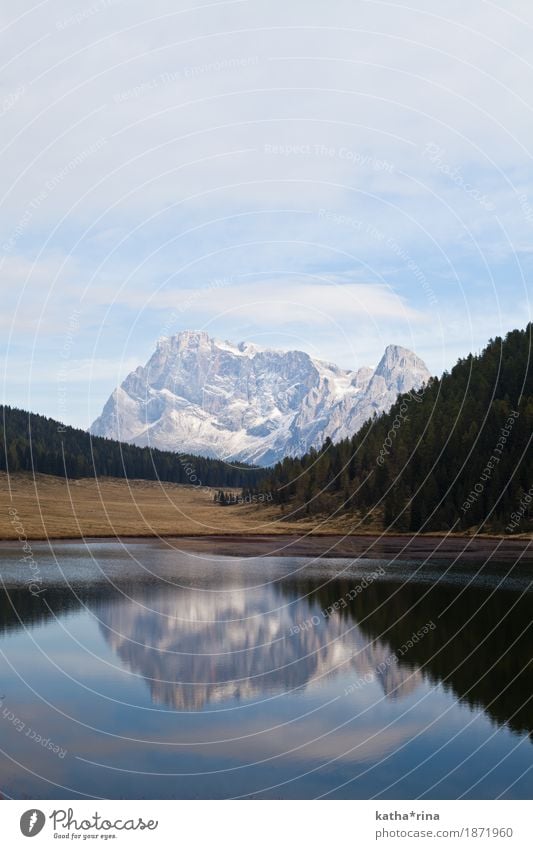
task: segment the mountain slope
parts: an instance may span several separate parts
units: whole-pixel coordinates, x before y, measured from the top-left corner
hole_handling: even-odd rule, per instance
[[[327,441],[320,455],[313,450],[299,459],[286,459],[275,467],[269,481],[261,484],[272,491],[277,502],[289,506],[288,516],[353,512],[360,516],[384,513],[384,528],[404,531],[461,530],[478,527],[511,533],[527,532],[533,528],[533,452],[531,448],[533,425],[533,370],[531,364],[532,324],[522,331],[514,330],[503,339],[491,340],[480,356],[468,356],[439,379],[432,379],[421,394],[400,395],[388,414],[366,423],[354,436],[335,445]]]
[[[269,465],[286,456],[295,456],[323,443],[327,436],[337,440],[353,434],[372,414],[388,410],[400,392],[419,387],[431,377],[423,362],[411,352],[398,346],[389,346],[375,371],[367,368],[351,371],[314,359],[304,352],[265,349],[249,343],[235,345],[210,338],[206,332],[184,331],[176,336],[159,340],[155,351],[145,367],[137,367],[112,394],[90,431],[94,434],[167,450],[179,449],[198,454]]]
[[[246,485],[256,485],[264,474],[263,470],[245,466],[236,467],[217,460],[138,447],[112,440],[92,436],[83,430],[64,425],[56,420],[0,404],[1,437],[0,444],[0,471],[28,471],[72,478],[107,476],[134,479],[156,480],[200,486],[236,487]]]

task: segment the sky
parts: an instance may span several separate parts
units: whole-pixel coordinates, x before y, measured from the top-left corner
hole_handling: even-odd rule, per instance
[[[377,364],[387,343],[413,349],[437,375],[460,357],[529,320],[533,251],[533,6],[530,1],[344,0],[231,0],[227,2],[108,0],[21,2],[0,5],[0,171],[1,356],[4,401],[85,428],[97,417],[113,388],[152,354],[157,339],[187,329],[203,329],[219,339],[304,351],[350,369]]]

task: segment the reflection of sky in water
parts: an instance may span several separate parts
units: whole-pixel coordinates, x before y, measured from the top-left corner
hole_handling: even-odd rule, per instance
[[[415,663],[399,662],[389,641],[362,628],[353,615],[322,617],[323,600],[282,575],[301,566],[300,560],[263,559],[249,563],[211,563],[144,545],[135,551],[145,565],[171,583],[132,581],[121,593],[87,589],[95,568],[82,556],[82,546],[71,546],[64,559],[69,571],[86,606],[56,604],[63,614],[39,621],[27,630],[9,629],[0,637],[0,745],[5,754],[0,765],[0,790],[16,797],[41,798],[86,795],[110,797],[220,797],[257,794],[275,797],[312,797],[327,793],[364,798],[380,793],[389,798],[416,797],[435,785],[428,797],[457,797],[481,778],[471,795],[477,797],[498,795],[532,765],[530,740],[496,725],[484,712],[461,703],[441,685],[429,682]],[[63,760],[30,739],[1,713],[10,710],[28,727],[68,751]],[[131,565],[115,546],[103,560],[106,571],[132,575]],[[526,797],[531,794],[531,774],[516,782],[510,795]],[[293,627],[314,619],[320,622],[291,634]],[[361,574],[377,567],[368,561],[355,567]],[[258,587],[260,575],[270,575],[275,582]],[[49,586],[47,598],[54,609],[54,590]],[[339,570],[339,562],[326,568]],[[483,778],[502,759],[500,766]]]

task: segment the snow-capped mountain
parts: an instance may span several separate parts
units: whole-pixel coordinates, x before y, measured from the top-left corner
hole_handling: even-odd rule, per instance
[[[334,441],[350,436],[373,414],[388,411],[399,393],[419,388],[431,377],[425,365],[413,352],[399,346],[389,345],[375,370],[365,367],[352,371],[315,359],[301,351],[282,351],[263,348],[244,342],[236,345],[211,338],[206,332],[184,331],[175,336],[161,338],[152,357],[144,367],[140,366],[113,392],[99,417],[90,428],[90,433],[144,446],[269,465],[288,455],[300,455],[311,447],[320,447],[328,435]]]

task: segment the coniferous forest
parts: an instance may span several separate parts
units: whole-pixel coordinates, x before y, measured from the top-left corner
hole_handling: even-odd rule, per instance
[[[460,359],[452,370],[420,390],[400,396],[388,414],[367,422],[356,435],[335,445],[327,440],[321,450],[313,450],[298,459],[288,458],[277,464],[264,487],[272,491],[274,500],[284,507],[285,515],[333,515],[353,512],[364,519],[379,514],[384,530],[411,531],[461,531],[473,527],[508,533],[524,533],[533,528],[533,454],[531,443],[533,419],[533,379],[531,363],[532,324],[525,329],[512,331],[504,338],[494,338],[480,354]]]
[[[523,533],[533,529],[533,454],[531,443],[533,420],[533,380],[530,355],[532,324],[525,329],[512,331],[503,339],[495,337],[479,355],[470,355],[458,361],[454,368],[418,391],[401,395],[388,414],[373,417],[353,437],[334,444],[328,439],[320,450],[312,450],[301,458],[287,458],[270,470],[240,464],[231,465],[219,460],[145,448],[94,436],[51,419],[6,406],[0,407],[3,425],[0,470],[29,471],[73,478],[96,476],[154,480],[211,487],[242,487],[242,498],[214,498],[221,503],[277,503],[289,517],[354,515],[357,524],[378,520],[384,530],[420,532],[478,528],[505,533]]]
[[[159,450],[147,447],[143,448],[113,440],[93,436],[83,430],[64,425],[52,419],[7,406],[0,406],[2,429],[2,446],[0,452],[0,470],[11,472],[28,471],[72,478],[109,476],[119,478],[156,480],[197,486],[230,487],[256,486],[264,474],[264,470],[243,464],[229,464],[219,460]]]

